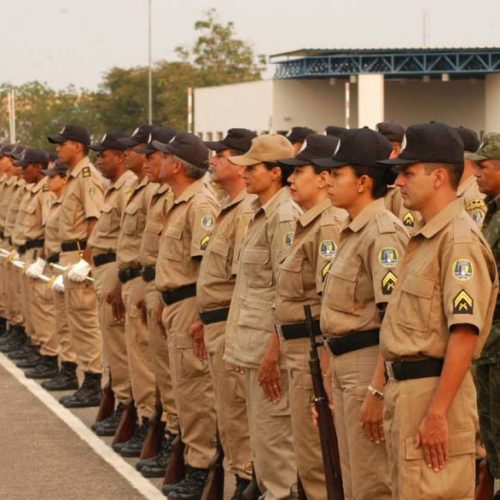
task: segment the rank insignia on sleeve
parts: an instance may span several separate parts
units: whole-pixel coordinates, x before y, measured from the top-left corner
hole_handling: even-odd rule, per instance
[[[384,267],[391,268],[396,266],[398,262],[398,254],[396,249],[391,247],[387,247],[382,249],[379,254],[379,263]]]
[[[395,286],[397,281],[397,277],[396,276],[392,271],[388,271],[382,280],[382,294],[385,295],[390,295],[392,292]]]
[[[407,227],[414,227],[415,221],[414,215],[410,212],[407,212],[403,217],[403,224]]]
[[[91,172],[89,167],[84,167],[82,170],[82,177],[85,178],[91,177]]]
[[[466,210],[470,212],[477,209],[485,210],[485,204],[483,200],[481,199],[475,199],[468,201],[466,204]]]
[[[471,261],[466,259],[459,259],[454,263],[453,270],[453,274],[454,278],[460,281],[467,281],[473,277],[473,269]]]
[[[455,297],[453,300],[453,314],[473,314],[473,304],[474,302],[472,298],[466,291],[462,289]]]
[[[211,236],[207,235],[205,237],[204,236],[200,242],[200,246],[201,250],[205,250],[209,242]]]
[[[214,225],[214,219],[212,215],[206,215],[202,217],[201,223],[201,227],[207,230],[209,230],[213,229]]]
[[[332,264],[332,261],[330,261],[326,263],[321,270],[321,276],[322,282],[324,282],[327,276]]]
[[[290,247],[291,247],[294,239],[294,232],[290,232],[285,235],[285,246]]]
[[[320,255],[325,258],[331,258],[335,257],[337,251],[337,247],[334,241],[330,240],[323,240],[320,245]]]

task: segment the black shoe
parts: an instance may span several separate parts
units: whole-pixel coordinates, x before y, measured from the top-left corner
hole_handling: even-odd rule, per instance
[[[23,358],[16,361],[15,363],[18,368],[33,368],[37,366],[42,360],[42,356],[36,351],[32,351],[32,353]]]
[[[91,428],[97,435],[102,436],[114,436],[118,427],[123,413],[126,407],[123,403],[119,403],[114,412],[110,416],[103,420],[92,424]]]
[[[32,354],[33,352],[38,350],[38,347],[33,345],[29,343],[25,343],[27,344],[23,344],[20,348],[15,350],[8,353],[8,358],[15,361],[18,360],[25,358]]]
[[[0,317],[0,338],[4,336],[7,332],[8,331],[7,327],[7,325],[8,327],[6,318],[2,317]]]
[[[21,325],[10,325],[6,333],[0,339],[0,347],[15,340],[19,342],[19,344],[23,344],[26,339],[26,335],[24,329]]]
[[[257,484],[256,476],[255,475],[255,471],[252,475],[252,478],[248,485],[243,491],[241,495],[242,500],[258,500],[259,498],[262,494]]]
[[[137,428],[132,437],[129,441],[125,442],[123,447],[119,451],[120,455],[124,457],[138,457],[140,456],[149,427],[149,418],[143,417],[142,420],[142,424]]]
[[[40,384],[45,389],[49,391],[72,390],[78,389],[78,381],[76,375],[76,370],[77,366],[76,363],[68,362],[63,362],[60,369],[58,374],[54,378],[45,381]]]
[[[179,482],[172,485],[164,485],[162,488],[162,493],[168,496],[169,500],[200,500],[205,486],[205,485],[208,474],[208,469],[198,468],[186,465],[186,476]]]
[[[12,333],[5,341],[0,344],[0,352],[7,353],[20,349],[26,343],[27,339],[26,335],[19,330],[13,328]]]
[[[85,372],[84,380],[81,387],[72,395],[63,397],[59,400],[61,404],[67,408],[75,408],[94,407],[100,405],[102,393],[101,386],[101,374],[96,374]]]
[[[140,461],[136,464],[136,469],[139,470],[144,477],[151,478],[164,477],[166,473],[172,450],[172,446],[174,441],[177,436],[176,434],[171,433],[167,430],[164,438],[162,441],[159,452],[156,456]]]
[[[251,481],[249,480],[236,475],[236,485],[234,493],[231,499],[232,500],[242,500],[243,498],[243,493],[247,487],[251,484]]]
[[[54,377],[58,374],[58,356],[49,356],[41,355],[41,362],[33,368],[26,371],[25,374],[26,377],[32,379],[46,379]]]

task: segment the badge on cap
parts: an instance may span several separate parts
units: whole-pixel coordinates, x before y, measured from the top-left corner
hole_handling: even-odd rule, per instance
[[[137,127],[134,131],[132,135],[133,136],[139,135],[139,127]]]
[[[212,215],[206,215],[202,217],[201,223],[201,227],[207,230],[209,230],[213,229],[214,225],[214,219]]]
[[[414,215],[410,212],[407,212],[403,217],[403,222],[404,226],[409,227],[414,227],[415,221]]]
[[[388,271],[382,280],[382,294],[385,295],[390,295],[392,292],[395,286],[397,281],[397,277],[396,276],[392,271]]]
[[[401,144],[401,146],[399,154],[406,148],[407,144],[407,138],[405,133],[403,136],[403,138]]]
[[[66,130],[66,126],[64,126],[59,133],[60,134],[62,134],[60,135],[64,134]]]
[[[290,247],[292,246],[294,239],[294,232],[290,232],[285,235],[285,246]]]
[[[384,267],[391,268],[396,266],[398,262],[398,254],[396,249],[392,247],[386,247],[381,250],[379,254],[379,263]]]
[[[107,133],[105,133],[102,138],[101,141],[102,142],[104,142],[105,141],[107,137]]]
[[[320,244],[319,252],[322,257],[330,259],[335,257],[337,251],[337,247],[334,241],[330,240],[323,240]]]
[[[305,150],[307,146],[307,139],[305,139],[299,151],[299,153]]]
[[[206,249],[210,239],[210,237],[211,236],[207,235],[201,239],[200,244],[200,248],[201,250],[205,250]]]
[[[327,276],[332,265],[332,261],[330,260],[325,264],[321,270],[321,276],[322,282],[324,282]]]
[[[474,302],[472,298],[466,291],[462,289],[455,297],[453,300],[453,314],[473,314],[473,304]]]
[[[465,259],[459,259],[454,263],[453,268],[453,274],[454,278],[460,281],[465,281],[470,280],[473,276],[473,270],[472,261]]]

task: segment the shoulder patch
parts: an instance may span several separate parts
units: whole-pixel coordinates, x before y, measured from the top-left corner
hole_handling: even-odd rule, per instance
[[[486,206],[484,200],[482,199],[474,199],[468,201],[465,206],[467,211],[471,212],[472,211],[477,209],[486,210]]]
[[[476,226],[473,224],[471,222],[470,216],[463,212],[462,215],[455,218],[454,222],[453,231],[453,235],[455,243],[469,243],[473,241],[473,236],[472,232]]]
[[[465,281],[470,280],[473,276],[473,269],[472,262],[467,259],[460,259],[454,262],[453,269],[453,277],[460,281]]]
[[[337,247],[334,241],[332,240],[323,240],[320,244],[319,251],[320,255],[325,258],[329,259],[334,258],[337,252]]]
[[[210,240],[210,236],[208,235],[207,235],[203,237],[200,242],[200,248],[201,250],[205,250],[206,249],[208,244]]]
[[[414,227],[415,223],[415,218],[411,211],[404,214],[403,218],[402,216],[402,221],[405,227]]]
[[[327,262],[326,263],[322,268],[321,271],[321,276],[322,282],[324,282],[327,276],[332,265],[332,261],[331,260]]]
[[[384,267],[391,268],[396,266],[398,262],[398,253],[395,247],[386,247],[381,250],[379,254],[379,258],[378,259],[380,264]]]
[[[211,215],[204,215],[201,220],[201,227],[207,230],[209,230],[213,229],[214,225],[214,217]]]
[[[288,232],[290,233],[286,233],[285,238],[285,242],[284,240],[285,246],[290,247],[292,246],[294,238],[294,232]]]
[[[382,280],[382,294],[385,295],[390,295],[392,292],[395,286],[397,281],[397,277],[392,271],[388,271],[385,275]]]
[[[395,227],[394,226],[394,222],[392,221],[390,215],[389,217],[387,213],[381,213],[376,216],[378,228],[380,234],[395,233],[396,231]]]
[[[82,169],[82,177],[85,178],[91,177],[91,172],[90,167],[87,166]]]
[[[474,302],[472,297],[464,290],[462,289],[455,297],[453,300],[453,314],[473,314],[473,306]]]

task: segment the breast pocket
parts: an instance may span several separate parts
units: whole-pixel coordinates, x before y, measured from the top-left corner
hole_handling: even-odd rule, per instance
[[[303,259],[299,256],[294,256],[293,258],[287,259],[281,264],[279,272],[280,275],[279,280],[279,287],[278,294],[284,297],[297,298],[304,296],[304,287],[302,269],[303,271]]]
[[[112,214],[113,207],[110,205],[104,205],[101,210],[101,214],[98,223],[100,230],[104,232],[110,232],[113,228],[113,212]]]
[[[270,255],[268,249],[245,248],[241,256],[241,260],[244,264],[243,270],[245,274],[248,286],[259,288],[267,288],[273,285],[273,275],[270,260]]]
[[[397,321],[399,325],[410,329],[424,332],[428,331],[430,319],[432,298],[436,280],[410,271],[401,283],[401,287],[398,308],[399,313]]]
[[[229,246],[226,242],[220,241],[214,241],[210,244],[209,249],[204,258],[207,259],[207,271],[210,275],[226,279],[231,278],[231,272],[228,260],[229,254]]]
[[[358,278],[360,264],[357,261],[352,263],[337,261],[333,265],[328,276],[328,294],[326,298],[329,307],[335,310],[345,313],[356,314],[356,304],[355,297],[357,276]]]
[[[163,243],[165,245],[163,254],[166,259],[174,261],[182,261],[184,254],[184,249],[182,237],[182,229],[177,227],[166,227],[164,234],[165,237]]]
[[[61,209],[61,217],[66,227],[67,226],[71,226],[75,224],[77,219],[78,213],[81,209],[80,203],[72,197],[66,201]]]

